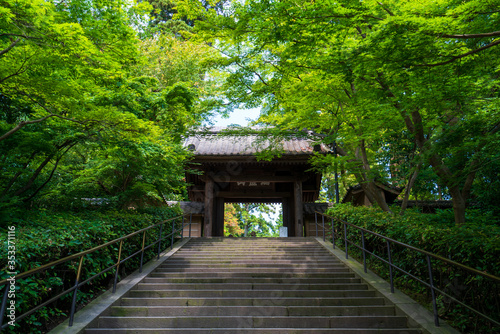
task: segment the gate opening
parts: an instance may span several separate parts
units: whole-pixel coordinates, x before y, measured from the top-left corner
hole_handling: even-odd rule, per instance
[[[224,203],[224,237],[279,237],[279,228],[283,226],[283,209],[281,203]]]

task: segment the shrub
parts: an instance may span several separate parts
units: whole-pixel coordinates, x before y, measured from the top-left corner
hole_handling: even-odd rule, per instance
[[[42,210],[28,212],[13,224],[16,228],[16,272],[21,273],[64,257],[90,249],[154,224],[182,214],[179,207],[168,207],[137,210],[119,211],[53,212]],[[74,285],[79,261],[77,259],[16,281],[16,314],[20,315],[51,298]],[[68,293],[50,305],[21,320],[15,328],[9,327],[6,333],[41,333],[54,326],[60,319],[68,317],[73,293]],[[87,279],[117,262],[119,242],[84,257],[80,282]],[[114,268],[81,287],[78,293],[77,306],[81,307],[110,287],[114,280]],[[141,249],[143,234],[139,234],[123,242],[122,259]],[[119,276],[124,277],[139,267],[140,254],[120,265]],[[0,259],[0,264],[5,274],[6,270],[7,231],[5,226],[1,233],[2,253]],[[160,228],[153,228],[146,233],[146,245],[157,240]],[[157,250],[157,245],[145,252],[144,262],[153,258]],[[165,224],[161,235],[167,235],[171,230],[171,224]],[[165,240],[162,244],[162,250],[170,246],[170,240]],[[176,221],[177,226],[180,227],[180,221]],[[9,277],[4,275],[2,279]]]
[[[408,210],[404,216],[392,215],[376,208],[364,207],[354,207],[349,204],[334,205],[326,214],[341,219],[350,223],[476,269],[500,277],[500,228],[496,223],[497,218],[473,209],[467,212],[468,222],[461,226],[455,226],[452,210],[442,210],[435,214],[422,214],[416,211]],[[434,282],[437,287],[452,296],[498,321],[500,313],[500,285],[492,281],[441,261],[432,259]],[[451,324],[463,332],[472,333],[494,332],[491,325],[480,317],[448,298],[441,295],[438,298],[439,313],[442,318],[450,320]],[[391,245],[392,263],[427,282],[429,276],[426,257],[417,252],[412,252],[400,246]],[[395,284],[400,288],[428,306],[431,302],[430,294],[427,288],[408,276],[398,272],[395,276]],[[365,234],[366,248],[381,257],[387,259],[387,248],[385,240]],[[386,279],[389,277],[388,265],[367,254],[368,264],[373,270]],[[361,246],[361,233],[352,227],[348,229],[348,239]],[[358,259],[362,258],[361,252],[353,246],[348,246],[350,251]],[[343,236],[343,225],[335,223],[336,237]],[[337,239],[336,244],[343,249],[344,241]]]

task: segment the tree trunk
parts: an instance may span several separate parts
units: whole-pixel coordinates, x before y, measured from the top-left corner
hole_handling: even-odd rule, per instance
[[[465,216],[466,200],[457,184],[455,179],[448,167],[444,164],[442,159],[436,154],[434,154],[429,157],[429,162],[436,174],[447,187],[452,198],[455,221],[455,225],[460,225],[465,223]],[[427,140],[424,135],[422,118],[419,111],[416,110],[411,113],[411,119],[406,117],[407,128],[415,135],[415,141],[418,146],[424,154],[427,150],[426,144]],[[472,180],[474,175],[470,175]]]
[[[364,183],[360,183],[372,205],[376,203],[383,211],[387,212],[392,213],[384,197],[382,196],[381,191],[377,186],[374,181],[369,175],[370,171],[370,167],[366,151],[365,141],[361,139],[359,148],[360,148],[361,157],[357,156],[359,157],[362,163],[363,168],[362,176],[364,179]]]
[[[420,168],[421,164],[417,165],[416,169],[413,173],[405,189],[405,192],[402,204],[401,206],[400,215],[403,216],[407,207],[410,193],[411,189],[413,186],[419,173]]]
[[[462,225],[466,222],[465,215],[466,203],[466,199],[463,197],[459,187],[455,186],[448,189],[452,198],[454,214],[455,222],[456,225]]]

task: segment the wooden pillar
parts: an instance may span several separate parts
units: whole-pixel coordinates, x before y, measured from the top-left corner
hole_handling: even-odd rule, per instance
[[[224,236],[224,198],[216,198],[215,201],[215,208],[213,226],[213,236],[222,237]]]
[[[283,222],[283,226],[288,228],[288,236],[293,238],[294,234],[294,223],[292,223],[293,215],[291,211],[292,208],[290,204],[290,197],[286,197],[282,199]]]
[[[214,180],[210,177],[207,176],[205,180],[205,196],[204,200],[205,204],[204,211],[204,217],[203,236],[208,237],[212,236],[213,223],[214,219],[214,199],[215,195],[214,190]]]
[[[303,214],[302,191],[302,182],[301,180],[299,181],[294,181],[294,205],[295,215],[294,219],[295,231],[295,236],[300,237],[304,236],[303,235]]]

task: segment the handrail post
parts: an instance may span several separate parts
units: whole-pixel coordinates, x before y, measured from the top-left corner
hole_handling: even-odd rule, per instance
[[[161,246],[162,234],[163,224],[160,225],[160,230],[158,242],[157,259],[158,261],[160,257]]]
[[[4,295],[2,299],[2,302],[0,310],[0,326],[4,325],[3,324],[3,320],[5,312],[7,305],[7,297],[9,292],[10,286],[11,285],[7,282],[5,285],[5,290]],[[0,330],[1,332],[1,327]]]
[[[315,223],[316,233],[316,237],[318,237],[318,225],[317,212],[315,212]]]
[[[333,249],[335,249],[335,239],[334,224],[334,220],[332,217],[331,221],[332,227],[332,239]]]
[[[121,242],[120,243],[118,256],[118,260],[116,265],[116,269],[114,281],[112,293],[115,293],[116,291],[116,287],[118,278],[119,268],[121,260],[121,255],[123,243],[123,239],[119,241]]]
[[[394,293],[394,286],[393,275],[392,260],[390,246],[390,244],[388,240],[386,240],[387,245],[388,257],[389,265],[390,283],[391,289],[391,293]]]
[[[191,237],[191,232],[192,218],[192,214],[190,214],[189,227],[189,237]]]
[[[142,246],[141,250],[141,254],[140,265],[139,272],[142,273],[143,265],[144,253],[145,249],[145,245],[146,231],[144,231],[143,234]]]
[[[175,229],[175,220],[176,219],[172,220],[172,224],[171,239],[171,251],[173,248],[174,239]]]
[[[76,303],[77,297],[78,287],[80,279],[83,261],[84,260],[84,256],[82,255],[80,259],[79,265],[78,267],[77,274],[75,282],[75,289],[73,295],[70,313],[69,323],[69,327],[73,326],[74,315],[76,307]]]
[[[344,222],[343,226],[344,224],[344,235],[345,245],[345,249],[346,259],[348,259],[348,249],[347,232],[347,226]]]
[[[429,274],[429,279],[433,304],[433,309],[435,326],[438,327],[440,326],[439,321],[436,299],[434,288],[433,277],[432,273],[431,260],[429,255],[426,255],[427,259],[428,268]]]
[[[366,253],[365,243],[365,239],[364,232],[365,231],[361,230],[362,244],[363,256],[364,272],[367,273]]]
[[[182,218],[182,222],[181,235],[181,242],[183,239],[184,227],[184,223],[185,217],[183,214]]]
[[[326,216],[322,215],[322,223],[323,233],[322,231],[323,235],[323,241],[327,240],[324,238],[326,238],[325,234],[326,236],[325,223],[325,217]]]

